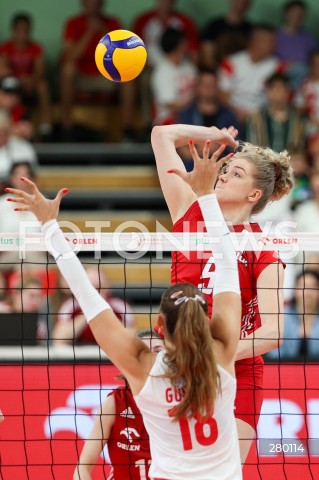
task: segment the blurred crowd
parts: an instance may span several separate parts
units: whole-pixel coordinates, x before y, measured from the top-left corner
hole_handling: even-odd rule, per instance
[[[59,63],[56,67],[56,89],[54,93],[46,69],[46,56],[43,48],[32,36],[32,17],[26,13],[18,13],[12,18],[10,38],[0,43],[0,182],[3,189],[7,185],[21,187],[20,176],[26,176],[36,180],[37,158],[33,142],[72,141],[76,138],[76,126],[72,113],[76,102],[91,102],[97,105],[115,103],[121,112],[121,142],[149,141],[149,132],[153,125],[184,123],[222,128],[234,125],[239,131],[239,138],[263,146],[268,146],[278,152],[287,149],[290,153],[295,179],[294,189],[285,199],[271,205],[258,220],[263,225],[268,225],[268,232],[284,233],[281,224],[287,221],[295,222],[294,231],[318,233],[319,221],[319,42],[305,26],[310,9],[306,2],[294,0],[286,2],[278,12],[282,24],[276,29],[265,23],[253,24],[247,19],[253,0],[229,0],[229,10],[221,17],[212,16],[201,31],[190,17],[176,9],[177,0],[154,0],[154,8],[137,17],[130,28],[144,40],[148,53],[147,66],[139,77],[131,82],[118,84],[105,80],[97,70],[94,59],[95,46],[107,31],[121,28],[121,21],[106,14],[103,0],[81,0],[79,14],[65,21]],[[287,265],[285,294],[287,324],[283,346],[268,357],[273,358],[319,357],[319,256],[307,253],[295,259],[292,265]],[[47,275],[39,276],[30,271],[23,283],[30,300],[23,298],[23,303],[50,318],[50,307],[59,303],[55,320],[39,326],[39,339],[46,339],[48,330],[54,342],[91,342],[83,317],[66,287],[66,297],[58,299],[51,297],[48,305],[45,299],[49,288]],[[7,293],[8,286],[21,293],[21,277],[13,270],[0,272],[0,312],[19,311],[22,296]],[[0,232],[18,231],[19,218],[12,215],[12,208],[3,194],[0,198],[1,215]],[[119,317],[130,327],[134,329],[134,316],[130,306],[121,300],[114,299]],[[93,281],[109,295],[111,291],[106,278],[95,279],[96,271],[91,271]],[[187,148],[179,151],[187,169],[192,169],[192,161]],[[136,128],[135,113],[137,105],[142,119],[140,126]],[[53,273],[50,279],[56,287],[60,281]],[[33,295],[35,289],[39,292],[38,278],[42,281],[39,295]]]
[[[74,105],[81,102],[102,105],[116,104],[121,114],[121,141],[148,141],[151,125],[174,123],[184,120],[208,124],[228,125],[230,120],[240,128],[241,137],[279,148],[283,145],[304,147],[306,140],[315,139],[319,130],[319,41],[305,27],[307,18],[311,15],[306,2],[292,0],[277,9],[282,24],[277,29],[266,23],[252,23],[247,19],[253,0],[229,0],[229,7],[224,16],[216,17],[212,4],[211,18],[201,30],[189,16],[181,12],[176,0],[154,0],[153,9],[139,15],[129,28],[143,39],[148,53],[147,66],[136,80],[121,84],[107,80],[99,73],[95,64],[95,48],[101,38],[108,32],[122,27],[122,21],[107,14],[107,5],[101,0],[80,0],[78,14],[68,19],[56,30],[61,32],[60,50],[53,74],[48,75],[46,54],[43,47],[33,36],[33,20],[30,14],[18,11],[12,18],[10,38],[0,38],[0,108],[8,111],[12,134],[26,140],[48,141],[57,140],[66,141],[76,139],[76,127],[73,115]],[[136,128],[136,109],[142,116]]]

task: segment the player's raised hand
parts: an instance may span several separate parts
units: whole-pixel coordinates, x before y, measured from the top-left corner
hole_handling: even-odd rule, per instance
[[[210,127],[212,134],[211,140],[213,144],[216,144],[228,146],[235,148],[238,146],[238,141],[235,140],[238,135],[238,131],[235,127],[231,126],[228,128],[219,129],[213,126],[211,127]],[[217,149],[218,145],[216,145]]]
[[[169,170],[168,173],[173,173],[179,176],[183,181],[189,185],[197,196],[209,194],[214,192],[214,188],[219,172],[221,165],[218,161],[220,156],[226,148],[226,145],[220,146],[211,156],[209,151],[210,149],[211,141],[207,140],[204,147],[202,157],[200,157],[192,139],[189,143],[190,150],[194,163],[194,167],[192,171],[188,172],[176,169]],[[232,155],[231,154],[222,159],[227,162]]]
[[[6,188],[5,191],[15,196],[7,198],[7,200],[18,204],[15,210],[18,211],[31,211],[37,218],[40,222],[44,223],[50,220],[56,219],[58,215],[60,203],[62,199],[69,191],[68,189],[61,189],[53,200],[46,199],[37,188],[36,184],[26,177],[22,177],[20,180],[26,183],[30,188],[30,193],[17,189]]]

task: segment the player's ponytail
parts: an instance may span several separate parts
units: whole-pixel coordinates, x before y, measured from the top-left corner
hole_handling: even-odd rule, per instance
[[[215,400],[220,388],[220,381],[213,346],[213,340],[211,336],[209,322],[207,318],[207,303],[201,292],[193,285],[184,283],[172,286],[164,293],[161,301],[160,312],[165,316],[165,342],[166,350],[165,361],[168,368],[165,377],[170,379],[173,385],[178,388],[182,388],[184,394],[181,401],[171,413],[176,421],[182,417],[195,417],[203,420],[209,418],[213,413]]]

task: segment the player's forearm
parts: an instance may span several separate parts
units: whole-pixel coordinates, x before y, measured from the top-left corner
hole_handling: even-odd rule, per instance
[[[171,125],[159,126],[155,126],[152,131],[152,143],[160,142],[161,144],[165,143],[169,143],[173,144],[175,148],[183,146],[188,145],[190,138],[196,143],[204,143],[208,140],[214,141],[218,139],[218,135],[213,135],[220,131],[209,127],[179,124],[173,124]]]
[[[215,266],[215,280],[214,295],[224,292],[231,292],[240,294],[238,271],[236,254],[229,235],[229,230],[222,213],[215,193],[206,195],[199,196],[198,200],[204,219],[207,232],[214,242],[213,250]]]
[[[111,309],[110,305],[103,299],[92,285],[81,263],[72,250],[69,244],[66,240],[55,219],[43,224],[43,232],[45,236],[45,240],[48,251],[52,254],[62,275],[69,286],[74,296],[77,300],[85,317],[88,322],[105,310]]]
[[[278,327],[278,319],[275,323],[270,321],[266,323],[256,331],[245,338],[240,340],[238,346],[236,358],[236,361],[244,359],[251,358],[255,356],[262,355],[272,350],[281,346],[282,343],[283,331],[280,335],[280,330]]]

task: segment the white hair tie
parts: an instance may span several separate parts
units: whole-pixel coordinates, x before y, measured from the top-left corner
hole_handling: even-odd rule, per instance
[[[183,296],[176,299],[174,303],[176,306],[184,302],[186,303],[190,300],[195,301],[200,301],[204,306],[206,302],[203,297],[197,294],[196,293],[195,297]],[[179,291],[172,294],[170,298],[173,299],[177,297],[179,295],[183,293],[183,291]]]

